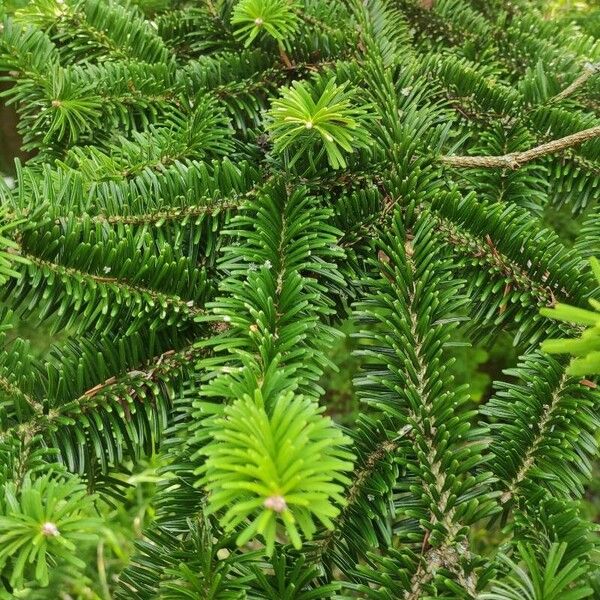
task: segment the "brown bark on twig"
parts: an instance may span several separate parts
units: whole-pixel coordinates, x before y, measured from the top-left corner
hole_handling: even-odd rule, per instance
[[[292,69],[293,65],[288,56],[284,48],[280,43],[279,45],[279,52],[280,58],[282,62],[287,69]]]
[[[500,156],[444,156],[440,157],[441,162],[451,167],[464,168],[507,168],[516,169],[524,164],[540,157],[573,147],[587,141],[600,137],[600,126],[596,126],[568,136],[542,144],[534,148],[521,152],[512,153]]]
[[[585,63],[583,72],[567,87],[551,99],[553,101],[559,101],[569,96],[573,93],[580,87],[587,82],[587,80],[596,74],[600,73],[600,63]]]

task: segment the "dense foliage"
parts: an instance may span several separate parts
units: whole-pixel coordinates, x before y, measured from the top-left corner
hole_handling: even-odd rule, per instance
[[[545,18],[537,3],[521,0],[36,0],[7,4],[0,27],[0,68],[6,101],[16,106],[27,162],[16,164],[16,185],[0,184],[0,598],[228,599],[416,598],[571,600],[600,596],[597,532],[581,503],[593,480],[600,402],[594,377],[600,373],[600,268],[594,258],[600,254],[600,43],[577,25]],[[492,349],[509,336],[519,355],[480,402],[455,376],[454,359],[466,343]],[[349,331],[358,371],[352,385],[360,402],[356,411],[339,411],[323,388]],[[565,211],[579,224],[573,240],[551,226]],[[133,522],[137,540],[132,550],[121,537],[122,520]]]

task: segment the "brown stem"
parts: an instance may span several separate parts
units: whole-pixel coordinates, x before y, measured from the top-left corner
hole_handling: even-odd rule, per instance
[[[282,62],[287,69],[292,69],[293,65],[284,48],[282,44],[279,44],[278,49],[279,47],[279,54]]]
[[[585,63],[583,72],[567,87],[551,99],[553,101],[559,101],[567,97],[573,93],[586,82],[590,78],[596,74],[600,73],[600,63]]]
[[[586,141],[600,137],[600,126],[596,126],[568,136],[542,144],[534,148],[521,152],[512,153],[500,156],[443,156],[439,158],[442,163],[452,167],[463,168],[506,168],[517,169],[524,164],[542,156],[560,151],[580,144]]]

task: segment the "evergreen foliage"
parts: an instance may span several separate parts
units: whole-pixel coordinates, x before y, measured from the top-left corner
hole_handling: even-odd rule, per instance
[[[234,35],[238,38],[244,39],[244,45],[249,46],[260,33],[264,31],[266,35],[281,41],[288,39],[293,35],[297,26],[297,17],[293,10],[300,7],[293,2],[289,3],[283,0],[243,0],[235,5],[230,23],[234,26]]]
[[[565,322],[588,327],[581,335],[579,339],[571,340],[558,339],[545,341],[542,346],[545,351],[551,353],[570,353],[575,357],[567,369],[568,374],[579,375],[600,374],[600,302],[593,298],[589,298],[589,302],[595,311],[558,303],[553,309],[544,309],[542,313]],[[600,261],[593,257],[589,260],[600,286]]]
[[[600,596],[597,530],[582,509],[598,453],[600,349],[600,124],[600,42],[577,25],[547,18],[536,2],[459,0],[32,0],[0,8],[0,74],[3,99],[16,107],[27,161],[16,163],[16,186],[0,185],[0,598],[315,600],[320,598],[566,600]],[[496,344],[500,335],[510,335],[520,356],[480,403],[455,379],[454,348],[466,343]],[[353,383],[359,401],[358,416],[336,423],[323,386],[350,321],[359,371]],[[106,571],[105,544],[118,551],[113,507],[124,507],[150,483],[155,486],[143,515],[136,515],[137,541],[126,569]],[[546,223],[545,215],[567,210],[584,223],[571,247]]]

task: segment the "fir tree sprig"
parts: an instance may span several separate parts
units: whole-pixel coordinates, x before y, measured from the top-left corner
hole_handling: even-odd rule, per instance
[[[598,589],[597,542],[587,503],[597,455],[597,261],[599,232],[598,42],[579,28],[548,17],[540,3],[469,0],[209,0],[19,0],[0,7],[0,97],[15,108],[28,159],[15,164],[14,179],[0,185],[0,598],[115,597],[123,600],[365,597],[379,600],[433,598],[583,598]],[[501,364],[490,394],[455,382],[472,378],[469,367],[453,360],[456,346],[475,341]],[[568,214],[583,216],[584,225],[572,235],[556,223]],[[511,338],[517,350],[499,358],[492,348],[499,336]],[[350,367],[338,364],[338,344],[355,348]],[[114,541],[115,522],[127,521],[124,543]],[[127,568],[119,572],[132,541],[136,548]],[[549,357],[544,351],[572,353],[572,360]],[[160,466],[146,478],[147,460]]]
[[[48,585],[49,571],[54,561],[62,559],[81,569],[86,565],[78,556],[77,545],[96,540],[99,520],[93,517],[92,499],[87,493],[85,486],[72,477],[64,478],[47,476],[32,480],[27,476],[18,488],[13,482],[5,484],[0,503],[0,573],[10,564],[10,582],[13,587],[21,587],[25,578],[35,578],[42,585]]]
[[[235,4],[231,19],[231,23],[235,28],[234,32],[236,37],[243,40],[246,47],[250,45],[260,35],[270,36],[279,42],[288,41],[292,38],[298,27],[298,17],[295,11],[300,7],[297,2],[290,0],[241,0]]]
[[[289,393],[277,399],[269,411],[259,391],[252,397],[244,397],[224,409],[223,415],[216,418],[207,425],[209,436],[214,440],[201,451],[208,457],[199,472],[203,475],[200,482],[208,492],[208,513],[227,509],[221,521],[227,532],[243,524],[237,539],[238,545],[244,545],[258,534],[264,539],[268,555],[272,554],[277,534],[277,523],[283,524],[290,541],[297,549],[301,548],[302,538],[311,540],[316,530],[315,519],[329,528],[333,527],[332,520],[339,512],[339,505],[345,503],[341,493],[350,480],[343,473],[352,469],[352,454],[343,448],[350,442],[328,418],[320,415],[321,410],[311,401]]]
[[[317,161],[324,149],[330,166],[335,169],[347,167],[344,153],[351,153],[356,149],[368,147],[371,140],[366,124],[371,115],[365,105],[356,105],[356,91],[348,86],[348,82],[338,85],[333,78],[325,82],[324,86],[310,86],[305,82],[293,82],[291,87],[282,89],[281,98],[275,99],[269,112],[270,120],[268,126],[273,135],[276,152],[290,152],[289,166],[293,166],[307,151],[315,154],[314,160]]]

